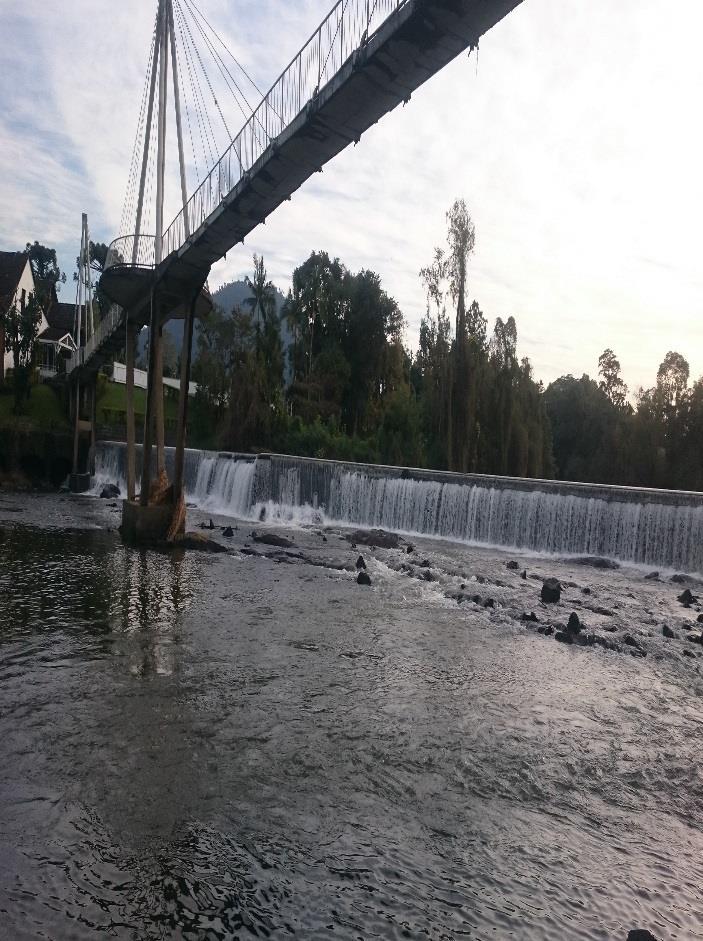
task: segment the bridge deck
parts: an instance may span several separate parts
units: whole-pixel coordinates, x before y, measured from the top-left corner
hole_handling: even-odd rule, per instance
[[[400,103],[407,101],[415,90],[469,47],[477,45],[480,38],[523,0],[396,0],[385,7],[392,9],[375,32],[348,55],[331,78],[298,109],[294,116],[255,158],[255,152],[260,133],[255,121],[265,130],[271,119],[271,108],[280,120],[286,109],[277,110],[269,101],[301,58],[296,59],[267,96],[230,148],[189,201],[188,214],[193,233],[186,239],[183,212],[179,214],[164,235],[166,258],[155,270],[149,268],[145,237],[129,236],[117,240],[108,257],[110,266],[100,279],[104,291],[115,302],[130,309],[130,318],[146,324],[152,284],[164,298],[165,319],[172,315],[170,309],[191,293],[193,284],[203,283],[212,265],[270,215],[312,175]],[[89,368],[116,341],[108,329],[104,338],[83,356],[83,368]],[[136,268],[122,261],[138,255],[148,263]],[[247,162],[245,131],[249,131],[251,159]],[[149,271],[149,278],[144,280],[138,271]],[[123,317],[116,329],[125,326]]]

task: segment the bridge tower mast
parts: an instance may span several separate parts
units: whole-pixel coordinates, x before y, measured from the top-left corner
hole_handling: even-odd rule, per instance
[[[181,195],[183,203],[186,238],[189,234],[188,226],[186,174],[182,130],[175,32],[172,0],[159,0],[145,139],[137,209],[137,226],[135,234],[134,256],[138,250],[154,102],[158,71],[156,181],[156,222],[154,262],[156,270],[163,260],[164,207],[169,67],[170,54],[180,175]],[[147,399],[143,443],[143,462],[140,500],[143,506],[148,504],[151,478],[152,427],[155,432],[157,451],[157,474],[165,473],[163,393],[162,313],[156,293],[152,290],[149,336],[149,357]],[[127,370],[128,402],[133,394],[133,367]],[[132,463],[131,458],[128,462],[128,492]],[[128,335],[128,350],[133,341]]]

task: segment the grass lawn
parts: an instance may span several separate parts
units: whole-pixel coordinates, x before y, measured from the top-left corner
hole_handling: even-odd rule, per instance
[[[102,419],[101,411],[113,413],[126,413],[126,390],[124,385],[113,382],[107,382],[99,393],[97,402],[98,422]],[[164,416],[166,420],[177,420],[178,401],[177,397],[167,393],[164,397]],[[146,393],[144,389],[134,388],[134,405],[136,414],[143,416],[146,409]]]
[[[42,429],[61,431],[69,430],[69,423],[59,396],[49,385],[34,385],[31,390],[30,398],[24,403],[22,415],[17,416],[13,415],[14,399],[13,394],[0,394],[0,423],[19,424],[30,423]]]

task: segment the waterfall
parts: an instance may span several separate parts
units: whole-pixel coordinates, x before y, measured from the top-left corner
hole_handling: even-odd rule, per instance
[[[598,555],[622,561],[693,572],[703,572],[703,494],[548,481],[455,474],[333,462],[276,455],[253,456],[187,450],[185,480],[187,500],[213,513],[247,519],[265,519],[306,524],[323,522],[389,529],[407,534],[435,536],[464,543],[508,547],[565,555]],[[99,483],[116,482],[125,492],[124,445],[103,441],[96,449],[96,477]],[[172,462],[172,451],[167,448],[167,468]]]

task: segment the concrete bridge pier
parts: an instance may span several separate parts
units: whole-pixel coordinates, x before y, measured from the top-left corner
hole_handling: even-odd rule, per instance
[[[90,380],[81,382],[80,376],[76,381],[72,391],[72,405],[74,429],[72,472],[69,479],[69,485],[72,492],[78,493],[85,492],[91,488],[95,469],[96,415],[97,387],[97,375],[93,375]],[[81,460],[81,435],[89,435],[89,447],[86,456]]]

